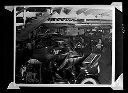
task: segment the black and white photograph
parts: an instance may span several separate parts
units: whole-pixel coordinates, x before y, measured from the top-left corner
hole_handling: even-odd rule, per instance
[[[114,33],[115,35],[113,24],[113,8],[110,6],[93,6],[81,5],[83,6],[75,5],[42,5],[40,6],[16,6],[14,9],[14,24],[15,48],[14,73],[14,79],[16,84],[46,84],[44,85],[50,84],[55,85],[53,84],[60,85],[64,84],[99,85],[112,85],[113,77],[112,64],[112,37]]]
[[[91,91],[101,90],[105,91],[118,90],[125,90],[125,81],[127,76],[123,69],[128,65],[123,65],[127,59],[123,60],[125,57],[123,50],[127,50],[127,45],[124,45],[126,40],[126,36],[125,23],[128,20],[123,20],[127,14],[124,7],[126,3],[122,2],[113,2],[109,1],[105,2],[101,2],[73,1],[68,0],[68,2],[64,0],[59,1],[56,2],[52,0],[48,1],[36,1],[36,3],[32,4],[32,1],[26,1],[22,5],[22,0],[19,0],[18,3],[10,1],[1,3],[0,9],[1,7],[0,15],[3,20],[1,22],[1,58],[1,67],[0,93],[2,89],[2,91],[6,92],[11,89],[40,89],[47,92],[51,90],[52,92],[55,90],[62,92],[67,91],[71,88],[71,92],[74,91]],[[77,88],[82,88],[82,90]]]

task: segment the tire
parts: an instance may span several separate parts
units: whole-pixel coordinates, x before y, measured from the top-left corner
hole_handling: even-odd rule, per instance
[[[94,85],[99,83],[94,79],[92,78],[86,78],[80,83],[83,84],[94,84]]]

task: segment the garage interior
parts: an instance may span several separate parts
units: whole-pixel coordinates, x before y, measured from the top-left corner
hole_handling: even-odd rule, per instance
[[[16,83],[35,84],[92,84],[111,84],[112,80],[112,10],[108,9],[94,9],[86,8],[82,7],[82,8],[67,7],[61,6],[63,7],[17,7],[16,10]]]

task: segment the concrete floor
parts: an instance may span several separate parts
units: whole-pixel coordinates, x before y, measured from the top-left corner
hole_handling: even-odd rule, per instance
[[[111,48],[110,47],[106,47],[104,51],[101,55],[101,57],[102,55],[101,60],[99,64],[100,68],[100,73],[99,80],[101,84],[111,84],[112,70],[112,55]]]

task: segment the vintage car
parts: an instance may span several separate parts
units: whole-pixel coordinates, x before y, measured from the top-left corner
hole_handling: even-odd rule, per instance
[[[38,36],[38,38],[35,42],[35,46],[33,50],[33,53],[30,59],[24,64],[22,66],[20,70],[21,72],[21,76],[22,80],[20,80],[24,83],[34,83],[39,84],[37,83],[44,84],[89,84],[97,84],[98,82],[98,74],[100,70],[99,69],[98,63],[101,56],[100,54],[92,53],[91,52],[85,53],[80,54],[80,53],[76,51],[75,46],[74,44],[74,47],[70,45],[69,37],[64,37],[60,35],[56,34],[44,34],[46,35]]]

